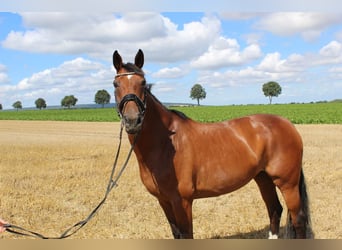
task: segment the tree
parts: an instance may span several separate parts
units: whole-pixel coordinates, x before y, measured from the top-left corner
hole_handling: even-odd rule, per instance
[[[43,98],[38,98],[35,102],[36,108],[40,109],[41,110],[42,108],[46,108],[47,107],[46,102]]]
[[[282,89],[281,88],[281,87],[277,82],[271,81],[264,84],[263,85],[262,89],[266,97],[269,97],[269,104],[273,103],[272,102],[272,97],[276,97],[281,94]]]
[[[61,101],[61,105],[62,107],[66,107],[70,108],[71,106],[75,106],[76,102],[77,104],[78,99],[75,97],[73,96],[75,95],[68,95],[70,96],[65,96]]]
[[[200,105],[199,100],[206,98],[206,92],[204,88],[199,84],[195,84],[191,89],[190,96],[190,98],[194,99],[198,99],[197,100],[198,107]]]
[[[102,109],[104,106],[104,105],[109,103],[111,98],[110,94],[105,90],[104,89],[102,90],[98,90],[96,94],[95,95],[95,103],[98,104],[102,104]]]
[[[0,105],[0,110],[4,109],[3,108],[1,102]]]
[[[22,109],[22,105],[21,101],[16,101],[15,104],[14,102],[12,106],[17,109],[17,111],[20,109]]]

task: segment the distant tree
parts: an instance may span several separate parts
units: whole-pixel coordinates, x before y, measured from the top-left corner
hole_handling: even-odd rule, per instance
[[[109,103],[111,98],[110,94],[105,90],[104,89],[102,90],[98,90],[96,94],[95,95],[95,103],[97,104],[101,104],[103,109],[104,105]]]
[[[3,108],[1,102],[0,105],[0,110],[4,109]]]
[[[199,100],[206,98],[206,92],[204,88],[199,84],[195,84],[191,89],[190,94],[190,98],[194,99],[198,99],[197,100],[198,107],[200,105]]]
[[[263,85],[262,89],[265,96],[269,98],[269,104],[273,103],[272,102],[272,97],[276,97],[281,94],[282,89],[281,88],[281,87],[277,82],[271,81],[264,84]]]
[[[35,102],[36,108],[40,109],[41,110],[42,108],[46,108],[47,107],[46,102],[43,98],[38,98]]]
[[[16,109],[17,109],[17,111],[20,109],[22,109],[22,105],[21,101],[17,101],[11,105]]]
[[[65,96],[61,101],[61,106],[64,107],[70,108],[71,106],[75,106],[78,100],[75,96],[74,98],[74,95],[68,95],[70,96]]]

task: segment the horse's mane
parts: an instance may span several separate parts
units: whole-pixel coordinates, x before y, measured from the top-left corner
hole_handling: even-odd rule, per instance
[[[171,109],[168,110],[170,111],[177,115],[181,118],[185,120],[188,120],[189,119],[188,116],[187,116],[182,112],[177,110]]]
[[[147,91],[148,95],[152,97],[152,99],[158,103],[166,109],[166,110],[175,114],[179,117],[183,119],[184,120],[188,120],[189,118],[182,112],[177,110],[171,109],[169,109],[164,105],[151,93],[152,85],[153,84],[148,84],[146,88],[146,93]]]

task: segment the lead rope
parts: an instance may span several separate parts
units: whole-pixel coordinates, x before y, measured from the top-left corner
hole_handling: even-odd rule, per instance
[[[114,175],[118,160],[120,152],[122,139],[123,123],[122,121],[121,124],[119,139],[119,143],[117,151],[110,176],[105,194],[103,198],[99,203],[85,219],[78,222],[66,230],[58,237],[48,237],[41,234],[12,224],[8,224],[4,225],[6,231],[14,234],[44,239],[62,239],[70,237],[78,231],[88,223],[94,216],[102,206],[105,202],[110,192],[113,188],[117,186],[117,183],[126,168],[137,140],[138,134],[135,137],[127,157],[123,165],[118,173],[114,179]]]

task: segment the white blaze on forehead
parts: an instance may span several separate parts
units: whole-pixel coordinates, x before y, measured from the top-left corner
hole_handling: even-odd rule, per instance
[[[133,75],[131,74],[126,76],[128,77],[127,78],[130,80]]]

